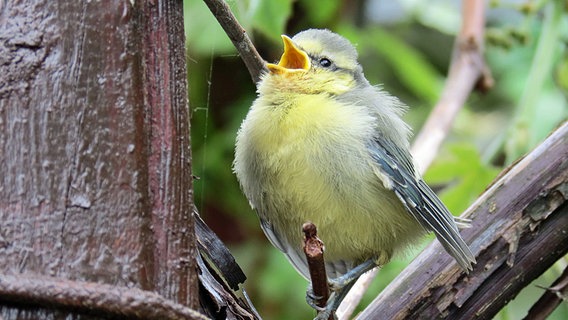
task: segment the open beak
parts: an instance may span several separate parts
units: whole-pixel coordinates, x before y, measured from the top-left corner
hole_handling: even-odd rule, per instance
[[[296,71],[307,71],[310,67],[310,61],[308,55],[302,50],[298,48],[288,36],[282,34],[282,38],[284,45],[284,52],[278,64],[267,63],[267,67],[271,73],[277,74],[281,74],[288,73]]]

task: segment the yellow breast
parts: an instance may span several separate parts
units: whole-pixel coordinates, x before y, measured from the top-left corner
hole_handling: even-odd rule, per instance
[[[300,250],[302,223],[312,221],[318,226],[320,237],[326,242],[326,259],[360,260],[383,255],[390,257],[396,243],[405,244],[409,229],[416,228],[416,222],[405,212],[401,203],[390,190],[385,189],[373,170],[373,164],[367,152],[368,143],[374,138],[376,121],[363,106],[341,104],[325,94],[313,95],[294,94],[279,98],[272,95],[269,100],[262,96],[256,100],[238,134],[235,163],[235,171],[245,193],[262,218],[270,221],[281,240]]]

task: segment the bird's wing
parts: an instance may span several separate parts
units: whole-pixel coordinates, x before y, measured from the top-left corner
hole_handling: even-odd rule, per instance
[[[307,279],[310,280],[309,268],[307,262],[304,252],[300,250],[296,247],[292,247],[288,245],[278,237],[270,222],[268,220],[261,218],[261,228],[273,246],[282,251],[290,262],[298,272]],[[336,278],[348,272],[354,266],[352,261],[341,260],[331,261],[327,260],[326,262],[326,273],[329,278]]]
[[[305,256],[295,248],[290,247],[283,241],[277,235],[271,223],[267,220],[261,217],[260,220],[262,229],[266,236],[269,240],[273,246],[282,251],[297,271],[307,279],[309,279],[309,270]]]
[[[436,236],[444,247],[457,261],[466,272],[470,270],[475,259],[469,248],[460,235],[453,216],[433,191],[416,173],[408,151],[399,147],[390,141],[380,141],[376,139],[368,147],[371,156],[379,168],[381,175],[378,175],[380,179],[389,179],[389,181],[382,181],[384,185],[392,189],[411,215],[426,229],[434,232]]]

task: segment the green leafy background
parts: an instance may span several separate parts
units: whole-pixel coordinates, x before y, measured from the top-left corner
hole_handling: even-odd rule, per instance
[[[487,14],[486,51],[485,57],[495,79],[495,87],[487,94],[473,93],[456,120],[452,131],[425,177],[453,213],[458,215],[478,197],[503,168],[531,150],[568,116],[567,94],[568,90],[568,23],[566,3],[560,0],[536,1],[491,1]],[[205,4],[199,0],[184,1],[188,55],[193,161],[196,205],[206,221],[228,245],[249,278],[244,286],[262,316],[267,319],[309,319],[315,314],[305,303],[306,281],[297,274],[281,253],[271,247],[260,230],[256,216],[241,193],[231,169],[236,131],[255,97],[255,86],[232,44]],[[277,61],[282,51],[280,34],[292,35],[307,28],[328,28],[345,36],[356,45],[365,74],[371,83],[379,84],[411,107],[404,119],[418,132],[440,94],[450,61],[454,39],[461,22],[460,1],[401,0],[397,1],[364,0],[360,1],[266,0],[229,0],[228,3],[266,61]],[[544,291],[535,285],[548,286],[568,263],[563,260],[524,290],[495,319],[520,319]],[[382,269],[361,305],[367,305],[433,237],[429,237],[413,253],[399,257]],[[568,307],[563,303],[549,319],[568,319]]]

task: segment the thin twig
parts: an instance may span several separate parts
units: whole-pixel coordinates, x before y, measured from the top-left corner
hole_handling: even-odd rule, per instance
[[[486,66],[483,56],[484,20],[484,0],[465,0],[462,11],[463,21],[462,27],[457,37],[448,77],[440,99],[420,132],[413,143],[412,152],[418,169],[422,174],[428,168],[437,153],[440,146],[448,134],[455,117],[474,88],[485,91],[492,87],[493,81],[489,70]],[[344,300],[337,312],[341,319],[349,318],[378,272],[376,269],[361,276]]]
[[[316,298],[315,304],[320,307],[325,307],[329,297],[329,289],[325,267],[324,256],[324,245],[317,235],[317,228],[312,222],[305,222],[302,228],[305,237],[304,240],[304,252],[307,259],[310,275],[313,293]]]
[[[207,317],[194,310],[169,300],[156,293],[135,288],[130,288],[98,283],[77,281],[48,277],[43,277],[22,274],[18,275],[0,275],[0,302],[11,302],[19,305],[40,306],[51,308],[67,308],[87,314],[95,314],[107,318],[111,318],[119,316],[136,319],[208,319]]]
[[[364,274],[358,279],[353,287],[346,296],[343,300],[340,306],[336,312],[338,319],[346,319],[350,318],[359,304],[372,282],[376,277],[380,270],[381,269],[377,267]]]
[[[453,55],[448,76],[440,99],[434,108],[422,129],[415,139],[412,149],[418,168],[422,173],[430,165],[451,128],[453,121],[463,106],[467,98],[474,88],[486,91],[493,86],[493,80],[483,58],[484,38],[484,0],[465,0],[462,10],[463,24],[455,43]]]
[[[531,308],[524,319],[541,320],[546,319],[556,308],[561,302],[566,301],[568,294],[568,266],[563,272],[559,278],[553,282],[550,288],[545,288],[546,290],[544,294],[541,297]]]
[[[231,11],[230,8],[226,2],[222,0],[203,0],[206,4],[233,43],[250,73],[254,83],[258,82],[262,73],[267,70],[265,61],[260,56],[245,30],[238,22],[236,18]]]

